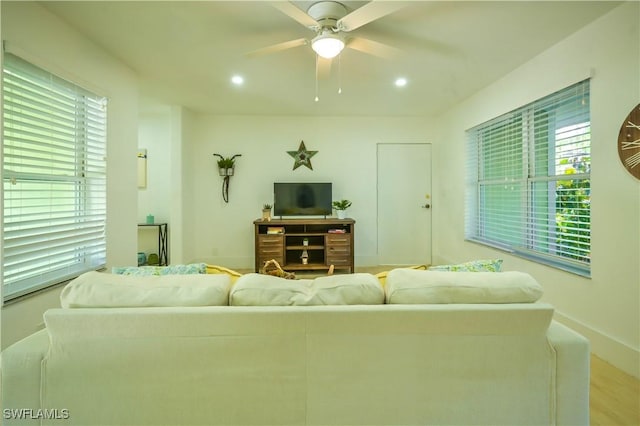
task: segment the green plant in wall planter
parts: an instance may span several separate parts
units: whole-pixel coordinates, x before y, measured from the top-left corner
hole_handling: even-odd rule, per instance
[[[217,162],[218,167],[220,176],[231,176],[234,174],[235,162],[235,158],[241,156],[241,154],[237,154],[231,157],[224,157],[219,154],[212,154],[220,158]]]
[[[346,216],[346,209],[348,209],[352,204],[352,202],[346,199],[341,199],[343,200],[334,201],[332,202],[332,206],[336,211],[337,215],[339,219],[344,219]]]

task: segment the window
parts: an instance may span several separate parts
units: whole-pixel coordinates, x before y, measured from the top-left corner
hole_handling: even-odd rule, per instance
[[[467,168],[465,234],[467,239],[507,250],[524,257],[583,275],[590,275],[590,135],[589,80],[579,83],[467,131],[467,151],[469,163]]]
[[[106,218],[106,100],[9,54],[5,54],[3,66],[3,199],[4,203],[2,269],[4,299],[8,300],[76,276],[83,272],[104,266],[106,255],[105,224]]]

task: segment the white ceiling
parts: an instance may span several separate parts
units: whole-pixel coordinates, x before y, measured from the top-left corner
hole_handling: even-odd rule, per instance
[[[346,48],[341,56],[341,67],[335,59],[330,74],[318,82],[319,101],[315,102],[315,56],[309,45],[263,56],[248,58],[246,53],[266,46],[301,37],[313,38],[314,33],[264,1],[137,1],[71,1],[67,2],[45,1],[43,5],[126,64],[139,75],[142,95],[198,111],[220,114],[431,116],[445,110],[504,75],[618,5],[611,1],[515,1],[511,2],[459,1],[411,1],[403,9],[353,31],[352,35],[368,38],[402,49],[402,55],[391,61]],[[241,86],[233,86],[229,80],[233,74],[241,74],[246,82]],[[405,88],[396,88],[392,82],[401,75],[410,81]],[[343,1],[350,11],[368,3],[362,1]],[[296,0],[295,5],[306,11],[313,2]]]

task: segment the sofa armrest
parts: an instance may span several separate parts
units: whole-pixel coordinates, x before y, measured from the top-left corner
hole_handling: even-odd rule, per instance
[[[590,377],[590,348],[589,341],[580,334],[556,321],[552,321],[547,334],[548,340],[556,355],[556,424],[563,425],[589,425],[589,399]]]
[[[3,424],[18,424],[22,425],[33,424],[40,424],[39,419],[32,419],[27,410],[35,411],[41,408],[40,403],[41,384],[42,380],[41,371],[42,362],[49,349],[49,336],[46,330],[41,330],[17,342],[4,350],[1,356],[2,410]],[[24,418],[20,419],[21,414],[7,410],[21,410]]]

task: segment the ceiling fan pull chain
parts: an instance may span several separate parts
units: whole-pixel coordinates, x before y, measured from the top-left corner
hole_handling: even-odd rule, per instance
[[[339,81],[338,94],[340,94],[342,93],[341,84],[341,54],[339,54],[338,57],[338,79]]]
[[[316,54],[315,73],[315,102],[317,102],[319,101],[318,92],[318,64],[319,58],[318,60],[318,55]]]

